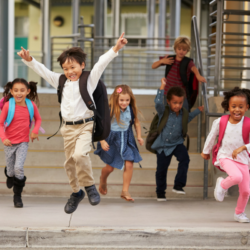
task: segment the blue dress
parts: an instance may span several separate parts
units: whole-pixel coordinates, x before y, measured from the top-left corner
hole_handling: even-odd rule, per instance
[[[121,111],[120,119],[121,123],[118,124],[114,117],[111,127],[111,131],[106,141],[109,145],[109,150],[104,152],[99,141],[97,145],[97,149],[94,154],[98,155],[104,163],[118,169],[123,170],[125,161],[131,161],[137,163],[141,161],[142,159],[139,153],[134,136],[132,128],[133,122],[133,115],[132,110],[129,105],[124,112]]]

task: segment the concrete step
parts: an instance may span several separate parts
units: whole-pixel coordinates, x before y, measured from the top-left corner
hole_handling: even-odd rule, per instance
[[[27,159],[26,157],[25,165],[35,167],[41,166],[48,167],[48,166],[55,167],[62,167],[65,160],[65,155],[63,150],[46,150],[48,151],[43,150],[39,151],[40,150],[28,150]],[[153,153],[141,153],[141,155],[143,160],[140,162],[143,168],[144,169],[148,169],[155,168],[156,164],[156,157]],[[201,154],[195,153],[190,153],[190,168],[195,169],[203,169],[203,160],[200,155]],[[99,157],[91,153],[90,155],[93,167],[103,167],[104,164]],[[4,151],[0,149],[0,166],[5,166],[5,158]],[[170,166],[177,169],[178,163],[173,156]]]
[[[51,135],[47,134],[40,134],[39,137],[39,143],[38,141],[32,142],[29,143],[29,149],[32,150],[56,150],[54,149],[60,150],[64,150],[64,146],[63,137],[62,137],[59,132],[57,135],[52,138],[48,140],[46,139]],[[191,137],[190,139],[189,152],[196,153],[197,151],[197,138]],[[145,147],[145,142],[142,147],[137,143],[140,153],[147,152],[148,152]],[[203,149],[204,143],[204,138],[202,138],[202,142],[201,145]],[[4,148],[4,146],[1,142],[0,146],[0,150]],[[146,135],[141,136],[144,140],[145,141],[146,139]],[[184,143],[186,146],[186,141]],[[96,142],[95,145],[96,147]]]

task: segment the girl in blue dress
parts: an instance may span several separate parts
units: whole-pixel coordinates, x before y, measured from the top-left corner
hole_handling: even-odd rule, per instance
[[[95,154],[100,156],[101,160],[107,165],[102,170],[102,175],[101,173],[99,190],[101,194],[106,195],[107,193],[107,179],[111,172],[116,168],[124,171],[123,176],[123,187],[121,197],[127,201],[134,202],[128,191],[133,172],[133,163],[139,163],[142,159],[139,153],[133,133],[132,126],[134,124],[139,144],[143,145],[144,141],[141,137],[141,130],[140,123],[138,119],[138,111],[135,98],[129,86],[125,85],[118,85],[115,89],[109,100],[111,123],[111,131],[109,137],[105,140],[98,142]]]

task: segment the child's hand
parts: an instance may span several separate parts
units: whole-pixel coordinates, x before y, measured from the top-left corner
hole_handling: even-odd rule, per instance
[[[204,106],[199,106],[198,108],[202,113],[204,110]]]
[[[36,134],[32,132],[30,136],[32,143],[36,138],[39,142],[38,134]]]
[[[161,64],[168,65],[172,65],[174,62],[174,58],[173,57],[169,57],[165,56],[165,57],[161,59]]]
[[[102,149],[105,151],[108,151],[109,149],[109,144],[104,140],[102,141],[100,141]]]
[[[138,141],[141,146],[144,144],[144,140],[141,138],[137,138]]]
[[[5,139],[3,143],[5,146],[12,146],[11,142],[7,139]]]
[[[161,79],[161,85],[160,90],[166,89],[165,88],[167,81],[165,77]]]
[[[202,83],[202,82],[206,83],[207,82],[205,78],[203,76],[199,75],[196,76],[196,77],[198,81],[198,82]]]
[[[17,52],[18,55],[25,60],[29,62],[32,61],[32,58],[29,54],[29,50],[25,50],[22,46],[21,49],[23,49],[19,52]]]
[[[243,146],[239,148],[234,150],[232,154],[232,158],[235,159],[237,158],[237,154],[241,153],[242,151],[247,150],[246,146]]]
[[[128,43],[126,38],[123,37],[125,33],[123,32],[117,41],[117,42],[113,49],[116,53]]]
[[[207,154],[201,153],[202,158],[206,160],[209,160],[210,158],[210,154]]]

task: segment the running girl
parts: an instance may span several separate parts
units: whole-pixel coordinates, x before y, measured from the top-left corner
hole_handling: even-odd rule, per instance
[[[133,133],[132,126],[134,124],[139,144],[143,145],[143,140],[141,137],[141,130],[140,123],[138,119],[138,111],[135,98],[129,86],[125,85],[118,85],[115,89],[109,100],[111,123],[111,131],[109,137],[105,140],[98,142],[95,154],[100,156],[101,160],[107,165],[102,170],[102,175],[101,173],[99,190],[101,194],[106,195],[107,193],[107,179],[111,172],[116,168],[122,170],[124,169],[123,178],[123,187],[121,197],[127,201],[133,202],[133,200],[128,192],[133,172],[133,162],[139,163],[142,159],[137,148]]]
[[[221,104],[225,111],[229,111],[230,114],[217,119],[213,122],[212,128],[206,140],[202,155],[201,156],[206,160],[210,159],[210,153],[213,147],[213,164],[221,170],[226,172],[229,176],[225,179],[220,176],[217,180],[214,195],[216,200],[222,202],[226,192],[232,185],[239,185],[239,196],[234,216],[234,220],[241,222],[250,222],[245,213],[244,213],[249,197],[250,192],[249,187],[249,158],[250,146],[249,142],[250,124],[250,118],[244,116],[245,112],[249,109],[250,94],[250,90],[246,89],[242,89],[235,87],[234,89],[228,92],[224,92],[224,100]],[[217,136],[219,136],[218,142],[214,147],[214,143]]]
[[[39,106],[39,101],[37,93],[36,82],[28,82],[22,78],[17,78],[12,82],[8,82],[4,89],[2,104],[3,108],[0,117],[0,137],[4,145],[4,150],[7,164],[5,170],[5,174],[7,178],[6,185],[10,190],[13,186],[14,198],[14,206],[19,208],[23,207],[21,196],[26,179],[24,175],[24,164],[27,154],[29,139],[29,133],[32,121],[34,116],[35,122],[35,126],[30,136],[32,143],[36,138],[38,141],[38,133],[41,123],[41,118],[36,105],[33,101],[36,101]]]

